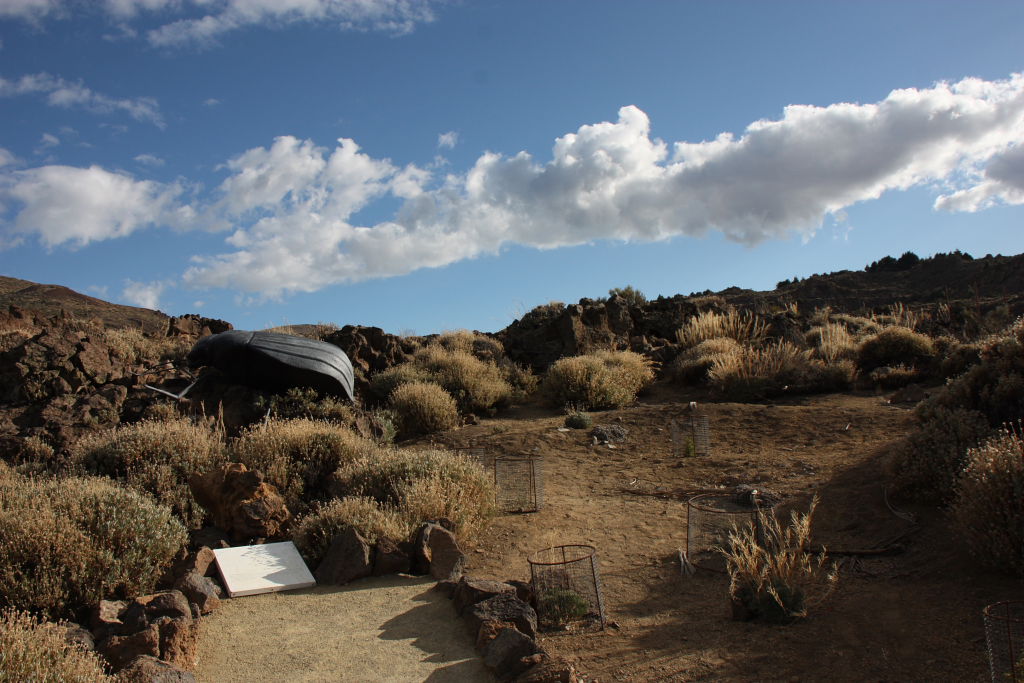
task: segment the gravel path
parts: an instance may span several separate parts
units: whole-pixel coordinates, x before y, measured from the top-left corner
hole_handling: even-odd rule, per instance
[[[345,586],[319,586],[308,589],[243,597],[224,601],[220,609],[203,619],[197,666],[194,672],[199,681],[222,683],[260,681],[344,681],[460,683],[491,683],[495,681],[474,651],[472,637],[446,597],[431,589],[435,582],[421,578],[390,576],[361,580]]]

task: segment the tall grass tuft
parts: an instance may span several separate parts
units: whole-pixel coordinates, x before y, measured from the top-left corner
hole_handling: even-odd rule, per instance
[[[787,386],[799,384],[806,376],[810,365],[810,353],[788,342],[780,340],[763,348],[740,346],[730,352],[716,355],[708,374],[710,384],[721,391],[724,396],[735,399],[756,399],[783,391]]]
[[[747,617],[775,623],[788,623],[807,616],[808,612],[830,596],[837,585],[839,576],[835,565],[827,566],[825,554],[821,553],[816,558],[808,552],[813,514],[817,505],[816,497],[805,514],[793,511],[789,525],[783,526],[772,513],[760,513],[758,527],[735,530],[729,534],[729,546],[720,550],[725,557],[730,578],[730,597],[739,613]]]
[[[704,311],[690,318],[686,322],[677,332],[677,339],[684,348],[690,348],[706,340],[725,337],[733,339],[742,344],[759,344],[767,337],[768,323],[758,316],[748,312],[739,312],[730,309],[727,313],[718,313],[714,311]]]

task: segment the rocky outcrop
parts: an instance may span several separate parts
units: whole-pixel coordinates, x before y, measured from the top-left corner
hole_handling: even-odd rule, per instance
[[[197,338],[234,329],[232,324],[223,320],[207,318],[194,314],[187,314],[180,317],[172,317],[168,319],[167,324],[166,336],[184,336]]]
[[[180,590],[170,590],[139,597],[128,603],[103,600],[93,614],[93,633],[97,649],[107,660],[115,671],[138,666],[138,657],[157,659],[177,668],[173,670],[153,665],[147,658],[144,668],[162,671],[172,677],[165,680],[181,680],[174,677],[174,670],[187,669],[195,664],[199,627],[187,597]],[[136,678],[142,674],[136,671],[134,680],[148,680]]]
[[[281,534],[283,525],[292,517],[284,500],[273,485],[266,481],[263,475],[256,471],[250,471],[243,463],[229,463],[208,473],[194,475],[190,478],[189,486],[197,502],[209,512],[215,526],[229,534],[238,542],[243,542],[256,538],[275,538]]]

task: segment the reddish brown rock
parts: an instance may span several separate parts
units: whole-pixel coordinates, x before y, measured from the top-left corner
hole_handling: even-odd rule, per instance
[[[154,657],[160,657],[160,637],[159,628],[156,624],[152,624],[139,631],[125,635],[111,635],[97,643],[97,649],[107,660],[115,671],[127,665],[131,660],[140,655],[148,655]]]
[[[220,600],[217,587],[214,581],[208,577],[202,575],[197,571],[193,570],[180,578],[174,586],[183,593],[189,601],[196,604],[201,614],[209,614],[220,606]]]
[[[496,581],[469,578],[464,576],[456,586],[452,596],[455,609],[457,614],[462,615],[465,609],[482,601],[500,594],[516,594],[516,588],[509,584]]]
[[[126,667],[119,672],[118,677],[119,683],[196,683],[194,675],[168,663],[151,656],[141,655],[129,661]]]
[[[347,527],[345,530],[335,535],[323,559],[315,571],[314,575],[318,583],[340,585],[370,575],[373,567],[370,544],[352,527]]]
[[[195,665],[196,652],[199,634],[199,624],[189,616],[174,618],[163,617],[157,623],[159,629],[160,659],[180,668],[189,668]]]
[[[499,631],[496,637],[486,643],[482,651],[483,662],[496,673],[501,680],[515,677],[526,671],[532,664],[532,660],[525,662],[523,660],[543,651],[540,646],[531,638],[514,628],[504,628]]]
[[[216,470],[200,475],[192,475],[189,484],[195,498],[210,514],[215,525],[239,541],[255,538],[272,538],[281,535],[282,526],[291,516],[283,499],[274,486],[266,481],[261,473],[249,470],[242,463],[229,463]]]
[[[576,673],[574,666],[565,659],[545,654],[535,654],[523,660],[524,665],[528,663],[530,667],[515,679],[515,683],[578,683],[580,680]]]
[[[374,550],[373,568],[372,575],[377,576],[408,572],[410,568],[410,556],[393,542],[385,538],[380,538],[377,543]]]

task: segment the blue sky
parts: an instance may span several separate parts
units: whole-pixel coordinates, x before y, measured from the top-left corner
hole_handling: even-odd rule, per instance
[[[633,285],[651,297],[736,286],[770,290],[779,279],[850,268],[911,249],[922,256],[958,248],[976,255],[1024,253],[1024,47],[1024,2],[713,2],[306,0],[0,0],[0,274],[66,286],[116,302],[223,318],[242,328],[325,321],[423,333],[459,328],[495,331],[538,304],[603,296],[610,287]]]

